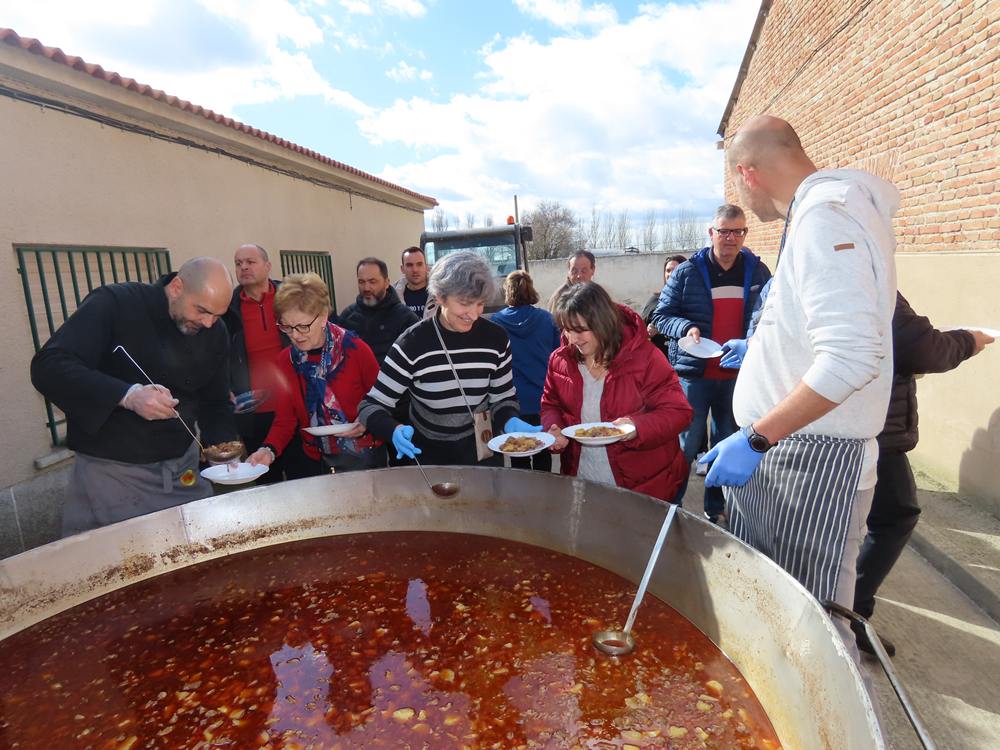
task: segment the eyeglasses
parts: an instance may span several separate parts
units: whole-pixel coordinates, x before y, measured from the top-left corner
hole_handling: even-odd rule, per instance
[[[712,227],[714,232],[725,238],[742,238],[746,236],[748,232],[748,228],[734,229],[723,229]]]
[[[286,335],[295,332],[301,334],[309,333],[312,326],[320,316],[319,313],[309,324],[287,325],[279,323],[277,326],[278,330]]]

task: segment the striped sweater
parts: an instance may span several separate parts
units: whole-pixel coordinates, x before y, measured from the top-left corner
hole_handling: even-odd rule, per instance
[[[402,397],[409,393],[409,418],[416,431],[426,440],[448,443],[470,438],[473,434],[471,417],[435,331],[435,318],[426,318],[400,335],[387,354],[376,382],[361,403],[358,418],[372,434],[388,443],[398,423],[391,414]],[[506,332],[499,326],[484,318],[479,318],[468,333],[457,333],[438,326],[460,378],[468,403],[474,412],[489,411],[495,434],[500,434],[504,423],[519,412],[512,376],[510,344]]]

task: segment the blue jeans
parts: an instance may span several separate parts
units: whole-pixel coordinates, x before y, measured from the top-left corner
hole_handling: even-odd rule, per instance
[[[710,416],[711,423],[710,443],[712,447],[738,430],[732,408],[733,395],[736,379],[716,380],[701,378],[690,379],[681,377],[680,382],[688,401],[694,412],[690,428],[680,436],[682,448],[689,466],[696,457],[699,449],[705,439],[708,428],[707,424]],[[725,503],[721,487],[706,487],[704,495],[704,510],[710,516],[715,517],[724,512]],[[686,490],[687,478],[682,490]]]

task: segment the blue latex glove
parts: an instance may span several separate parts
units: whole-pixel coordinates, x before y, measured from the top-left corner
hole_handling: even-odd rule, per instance
[[[724,343],[722,347],[724,354],[720,361],[720,367],[730,369],[739,369],[745,356],[747,349],[747,339],[730,339]]]
[[[543,428],[539,425],[532,425],[517,417],[512,417],[504,424],[504,433],[519,432],[540,432]]]
[[[704,455],[698,462],[707,464],[714,461],[705,479],[705,486],[743,486],[749,479],[765,455],[753,450],[750,446],[748,439],[741,430],[726,438]]]
[[[413,444],[412,439],[414,432],[414,428],[409,425],[399,425],[395,429],[392,435],[392,443],[397,452],[397,460],[405,456],[411,459],[423,452]]]

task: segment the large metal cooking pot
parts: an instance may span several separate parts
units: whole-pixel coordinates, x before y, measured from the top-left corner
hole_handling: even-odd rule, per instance
[[[431,495],[415,469],[401,468],[313,478],[223,495],[145,516],[46,545],[0,562],[0,639],[44,618],[124,585],[201,561],[267,545],[318,536],[387,530],[423,530],[465,532],[515,540],[567,553],[638,582],[665,512],[664,504],[640,494],[555,475],[509,469],[429,468],[429,473],[461,483],[461,493],[445,500]],[[885,748],[873,708],[856,668],[832,623],[812,595],[770,560],[693,514],[679,513],[648,589],[688,618],[729,656],[751,685],[785,747],[794,750]]]

